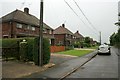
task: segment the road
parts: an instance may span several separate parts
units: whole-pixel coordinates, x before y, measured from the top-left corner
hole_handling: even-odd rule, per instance
[[[118,53],[120,52],[116,53],[118,50],[114,48],[111,48],[111,53],[110,57],[109,55],[98,55],[94,57],[94,58],[90,60],[89,58],[94,54],[92,53],[85,56],[76,58],[71,60],[69,60],[65,62],[60,64],[61,65],[56,65],[56,66],[45,71],[41,73],[35,73],[28,76],[22,77],[25,78],[39,78],[46,79],[48,78],[48,80],[49,80],[49,78],[57,78],[61,79],[62,78],[63,80],[65,79],[70,80],[74,78],[76,80],[76,79],[81,80],[95,80],[93,79],[98,80],[118,80]],[[86,64],[82,65],[82,63],[86,62],[87,60],[88,62]],[[93,53],[96,54],[96,51]],[[75,68],[75,72],[74,70]],[[68,74],[70,75],[67,75]]]
[[[108,55],[98,55],[90,61],[80,68],[75,72],[66,77],[67,78],[118,78],[118,57],[116,53],[116,49],[112,48],[111,49],[111,55],[110,56]]]

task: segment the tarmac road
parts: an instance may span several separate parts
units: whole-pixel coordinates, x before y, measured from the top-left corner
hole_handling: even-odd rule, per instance
[[[111,55],[110,56],[108,55],[98,55],[90,61],[75,72],[66,77],[67,78],[90,78],[88,80],[91,78],[110,78],[108,79],[112,80],[112,78],[116,79],[115,78],[118,80],[117,77],[118,79],[118,56],[116,52],[116,49],[115,48],[111,48]]]

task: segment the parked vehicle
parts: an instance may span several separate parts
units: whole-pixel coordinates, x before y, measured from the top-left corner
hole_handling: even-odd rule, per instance
[[[110,46],[106,45],[107,44],[103,44],[99,46],[98,51],[98,55],[101,54],[107,54],[111,55]]]

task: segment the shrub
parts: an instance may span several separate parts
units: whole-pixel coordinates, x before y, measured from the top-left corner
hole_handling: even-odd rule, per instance
[[[3,53],[3,58],[4,58],[14,57],[16,59],[20,59],[20,55],[21,56],[21,60],[28,61],[34,61],[36,65],[38,65],[38,61],[39,57],[38,59],[39,55],[38,57],[39,51],[39,38],[11,38],[9,39],[3,39],[2,42],[3,51],[4,55]],[[49,62],[50,58],[50,47],[49,40],[47,39],[43,39],[43,64],[47,64]],[[25,39],[27,43],[19,43],[22,42],[23,39]]]
[[[28,45],[27,44],[28,50],[26,54],[26,59],[30,61],[33,61],[33,49],[34,45],[33,47],[34,43],[34,38],[8,38],[10,39],[2,39],[2,52],[3,56],[2,54],[3,58],[8,58],[12,57],[19,60],[20,58],[20,53],[22,54],[22,52],[23,51],[19,52],[20,47],[19,49],[20,45],[20,41],[21,43],[23,39],[25,39],[27,41]]]
[[[25,61],[27,61],[29,58],[28,53],[29,55],[28,50],[28,43],[25,41],[22,42],[21,41],[19,45],[20,49],[19,51],[20,55],[20,60]],[[31,57],[32,57],[32,56],[31,55]]]
[[[12,57],[16,59],[19,59],[19,43],[20,39],[15,39],[11,38],[13,39],[2,39],[2,57],[8,59],[6,58]]]
[[[73,50],[74,48],[74,46],[70,45],[72,46],[67,46],[66,45],[65,50]]]
[[[50,57],[50,47],[49,40],[44,38],[43,41],[43,64],[45,64],[49,63]]]
[[[50,47],[49,40],[44,38],[43,41],[43,64],[47,64],[49,62],[50,58]],[[37,38],[39,37],[35,38],[34,43],[35,41],[34,48],[35,46],[34,51],[34,61],[37,66],[39,62],[38,58],[39,60],[38,56],[39,52],[39,38]]]

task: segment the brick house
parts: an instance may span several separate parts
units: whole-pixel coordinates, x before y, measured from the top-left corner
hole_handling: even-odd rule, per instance
[[[66,28],[65,29],[65,24],[61,24],[63,25],[59,27],[54,30],[55,44],[56,45],[60,45],[67,46],[72,45],[73,37],[73,33],[69,30]]]
[[[39,19],[34,16],[30,14],[29,15],[29,10],[28,8],[24,8],[24,12],[19,10],[16,10],[6,15],[1,18],[0,19],[0,26],[2,23],[2,34],[1,38],[13,38],[28,37],[33,37],[37,36],[35,37],[39,36]],[[49,38],[51,44],[54,45],[54,40],[53,29],[46,24],[44,22],[43,27],[43,37],[48,38]]]
[[[74,32],[74,41],[77,42],[84,41],[84,38],[79,32],[78,30],[75,34]]]

